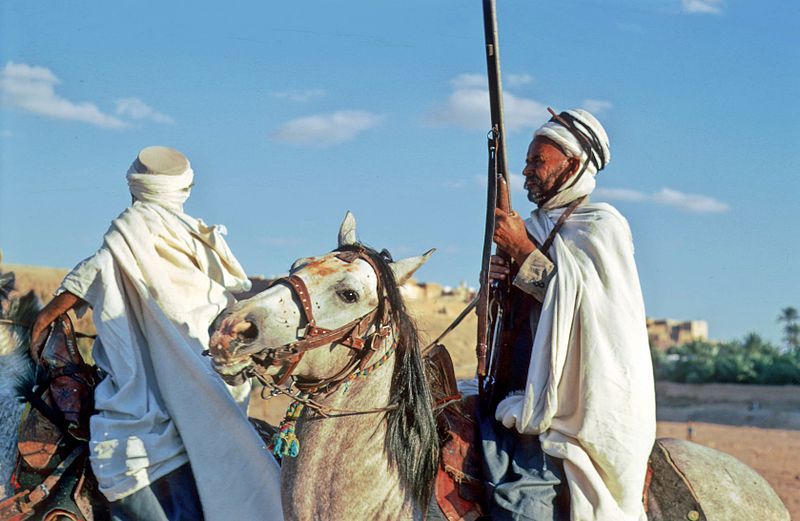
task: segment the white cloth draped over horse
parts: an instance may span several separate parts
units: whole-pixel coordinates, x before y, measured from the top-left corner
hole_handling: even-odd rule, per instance
[[[99,339],[95,343],[96,364],[109,374],[95,389],[97,414],[91,420],[91,461],[103,493],[111,500],[121,499],[190,461],[207,521],[238,519],[282,519],[279,488],[279,468],[249,424],[240,402],[245,402],[248,388],[228,389],[201,354],[208,342],[208,328],[214,318],[234,300],[231,292],[249,288],[249,280],[228,247],[218,227],[210,227],[182,212],[182,205],[191,188],[192,169],[176,176],[128,173],[128,181],[136,201],[113,221],[98,252],[71,271],[58,291],[70,291],[92,306]]]
[[[562,459],[571,497],[571,520],[576,521],[646,521],[642,498],[647,463],[655,438],[655,392],[643,300],[635,262],[631,233],[625,217],[607,203],[580,204],[557,233],[550,251],[557,270],[547,287],[540,316],[531,318],[535,331],[525,392],[507,397],[496,408],[496,419],[524,434],[539,434],[542,449],[549,455]],[[525,222],[528,231],[542,245],[570,202],[590,194],[595,189],[595,175],[610,159],[607,134],[595,117],[583,110],[568,111],[584,129],[589,129],[597,139],[590,158],[575,136],[560,123],[552,120],[534,133],[558,144],[568,157],[577,157],[587,166],[584,175],[566,184]]]

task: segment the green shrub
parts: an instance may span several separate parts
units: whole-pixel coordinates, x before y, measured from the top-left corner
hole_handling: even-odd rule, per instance
[[[669,348],[666,353],[651,350],[656,379],[688,383],[729,383],[783,385],[790,384],[800,384],[800,350],[783,351],[762,339],[756,334],[749,334],[743,340],[724,343],[714,343],[698,340],[682,345]]]

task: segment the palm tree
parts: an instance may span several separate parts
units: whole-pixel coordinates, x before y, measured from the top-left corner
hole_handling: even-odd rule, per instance
[[[787,345],[796,350],[800,350],[800,325],[796,324],[789,324],[784,327],[784,340],[787,344]]]
[[[796,349],[800,348],[800,325],[798,325],[798,320],[800,316],[796,308],[789,306],[790,307],[783,308],[778,318],[778,322],[782,322],[784,325],[784,341],[788,347]]]

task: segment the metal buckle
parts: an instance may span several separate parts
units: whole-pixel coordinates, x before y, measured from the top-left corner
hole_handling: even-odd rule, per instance
[[[381,325],[375,334],[380,337],[384,338],[388,337],[391,332],[391,326],[387,324],[388,325]]]

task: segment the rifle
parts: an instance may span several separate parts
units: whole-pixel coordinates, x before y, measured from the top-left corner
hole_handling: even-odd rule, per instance
[[[499,351],[495,345],[500,339],[504,311],[507,307],[509,285],[489,281],[489,271],[495,225],[495,208],[511,211],[508,184],[502,92],[495,0],[483,0],[484,33],[490,100],[491,122],[492,127],[488,135],[488,152],[489,158],[486,215],[480,284],[477,307],[478,325],[476,354],[478,361],[477,370],[480,401],[485,408],[489,405],[495,380],[496,362]],[[510,257],[498,249],[497,254],[504,257],[509,261]],[[505,183],[505,190],[498,190],[499,183]]]

